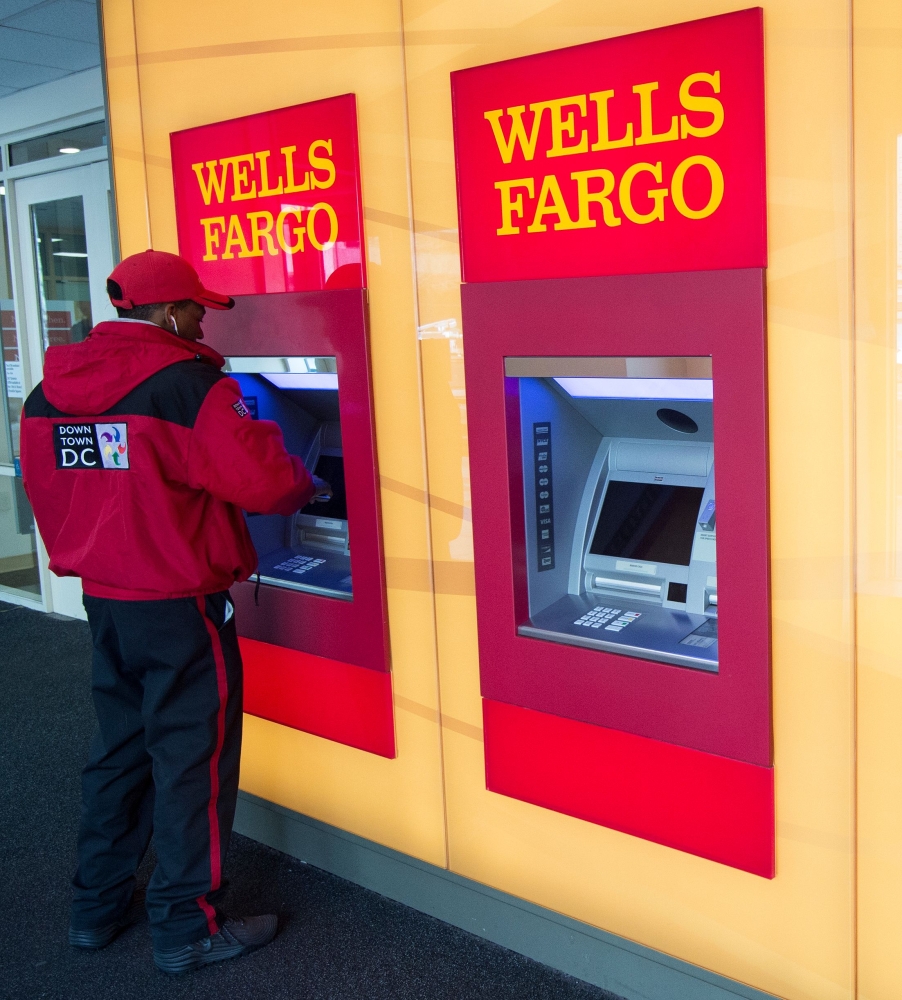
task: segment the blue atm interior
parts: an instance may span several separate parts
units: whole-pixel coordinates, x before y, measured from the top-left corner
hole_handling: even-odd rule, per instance
[[[518,377],[523,465],[529,620],[517,623],[520,635],[714,672],[718,671],[716,547],[716,509],[714,485],[713,395],[711,378],[670,378],[680,359],[659,359],[664,377],[555,377],[546,359],[508,359],[506,375]],[[626,359],[588,359],[618,370],[626,371]],[[653,359],[642,359],[638,370],[654,372]],[[606,366],[586,364],[590,372]]]
[[[252,418],[276,421],[282,430],[287,450],[302,459],[306,468],[332,485],[333,495],[328,501],[313,501],[291,517],[247,513],[247,524],[259,558],[258,572],[263,583],[351,601],[352,595],[351,561],[337,377],[333,359],[269,359],[231,358],[228,365],[229,374],[238,381]],[[313,362],[334,369],[329,372],[245,370],[250,367],[267,368],[304,367],[303,362]]]

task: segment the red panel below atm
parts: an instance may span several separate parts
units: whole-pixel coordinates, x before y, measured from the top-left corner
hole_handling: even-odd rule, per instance
[[[246,638],[240,638],[245,680],[244,709],[249,714],[388,758],[396,757],[391,680],[390,674]]]
[[[487,789],[768,878],[775,877],[773,769],[512,705],[484,699],[486,780]]]

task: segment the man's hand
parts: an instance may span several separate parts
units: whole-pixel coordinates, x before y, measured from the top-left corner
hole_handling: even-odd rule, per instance
[[[333,494],[332,486],[324,480],[314,475],[312,478],[316,491],[313,500],[316,502],[325,502],[332,498]]]

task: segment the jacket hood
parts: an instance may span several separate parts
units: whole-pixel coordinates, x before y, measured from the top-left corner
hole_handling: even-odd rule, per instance
[[[84,342],[50,347],[46,350],[43,380],[44,395],[52,405],[68,414],[89,416],[103,413],[153,374],[174,363],[194,359],[202,360],[222,369],[225,360],[216,351],[198,342],[188,341],[149,323],[109,321],[98,323]]]

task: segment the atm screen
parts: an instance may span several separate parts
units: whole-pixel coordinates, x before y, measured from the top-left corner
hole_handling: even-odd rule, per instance
[[[609,482],[590,549],[592,554],[689,566],[695,528],[704,491],[701,487],[678,486],[629,482],[613,480]]]
[[[311,501],[300,513],[321,517],[348,520],[345,488],[344,465],[343,457],[332,455],[321,455],[318,460],[314,471],[315,475],[329,483],[333,491],[332,497],[327,501]]]

